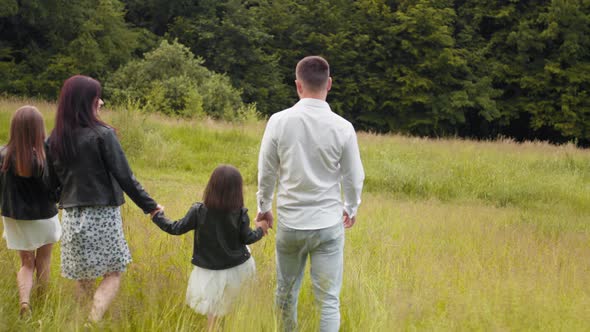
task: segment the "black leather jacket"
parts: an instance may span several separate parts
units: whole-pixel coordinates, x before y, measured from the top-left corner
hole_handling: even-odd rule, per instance
[[[29,177],[23,177],[16,175],[11,167],[5,172],[0,172],[0,192],[1,210],[2,216],[10,217],[14,219],[25,220],[48,219],[54,216],[58,213],[55,198],[43,182],[43,174],[44,170],[37,167],[36,173]],[[0,166],[3,164],[6,151],[3,147],[0,153]]]
[[[176,222],[172,222],[160,211],[153,218],[153,222],[169,234],[178,235],[183,234],[191,230],[195,230],[192,264],[206,269],[217,270],[230,268],[241,264],[251,257],[246,245],[256,242],[262,238],[263,232],[259,226],[255,231],[249,228],[250,221],[247,213],[247,209],[243,207],[240,211],[230,212],[209,210],[200,202],[192,206],[184,217]]]
[[[47,160],[49,175],[45,180],[50,188],[58,193],[60,207],[65,208],[87,206],[121,206],[124,202],[123,190],[132,201],[146,213],[156,210],[157,204],[147,193],[133,175],[127,160],[113,129],[105,126],[98,126],[94,128],[79,128],[74,132],[76,157],[67,164],[60,161],[47,150]]]

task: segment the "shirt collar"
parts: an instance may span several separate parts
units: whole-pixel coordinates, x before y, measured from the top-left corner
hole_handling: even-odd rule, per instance
[[[310,98],[301,98],[297,103],[298,106],[309,106],[317,108],[321,108],[330,110],[330,108],[329,104],[325,101],[320,99]]]

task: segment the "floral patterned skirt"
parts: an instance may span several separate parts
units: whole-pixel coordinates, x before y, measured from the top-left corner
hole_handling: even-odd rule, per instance
[[[62,224],[63,231],[61,245],[61,270],[64,277],[77,280],[94,279],[111,272],[122,272],[126,270],[126,266],[132,261],[127,243],[124,237],[120,208],[111,206],[97,206],[93,207],[76,207],[63,209]]]

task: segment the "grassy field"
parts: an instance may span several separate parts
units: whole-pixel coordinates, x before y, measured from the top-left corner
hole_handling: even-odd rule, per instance
[[[342,293],[342,331],[484,330],[501,331],[590,331],[590,153],[570,145],[554,146],[542,143],[478,142],[459,140],[435,140],[359,133],[359,143],[367,177],[357,224],[346,232],[344,283]],[[229,163],[239,167],[246,182],[245,193],[247,207],[255,212],[256,160],[264,123],[228,124],[204,120],[184,121],[120,110],[103,114],[104,119],[116,127],[137,177],[172,218],[182,217],[192,203],[199,200],[210,173],[219,163]],[[121,291],[101,325],[90,329],[121,331],[200,331],[207,320],[184,305],[184,293],[191,267],[192,235],[173,237],[162,232],[131,202],[123,207],[125,231],[134,260],[125,274]],[[61,277],[59,270],[59,245],[54,249],[51,287],[47,293],[33,297],[34,314],[30,321],[18,320],[18,296],[15,277],[19,266],[17,255],[1,243],[0,253],[0,331],[82,331],[87,312],[74,301],[72,282]],[[223,321],[223,331],[276,331],[278,324],[273,306],[275,278],[274,237],[272,233],[252,247],[258,272],[256,284],[246,290],[235,311]],[[314,305],[309,279],[307,275],[300,296],[299,312],[301,332],[318,330],[319,313]],[[11,114],[25,102],[17,100],[0,101],[0,143],[6,142]],[[55,105],[38,101],[37,106],[44,112],[48,128],[52,127]]]

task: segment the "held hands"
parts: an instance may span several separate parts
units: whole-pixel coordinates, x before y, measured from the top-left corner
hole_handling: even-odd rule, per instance
[[[268,234],[268,230],[269,226],[266,220],[260,220],[256,219],[255,222],[256,227],[260,227],[262,230],[264,235],[266,235]]]
[[[258,213],[255,220],[255,223],[257,227],[261,227],[265,236],[268,234],[268,229],[273,227],[273,216],[271,211],[268,211],[264,213]]]
[[[268,227],[272,229],[273,227],[273,220],[274,220],[273,216],[272,211],[269,210],[269,211],[263,213],[259,212],[257,214],[256,219],[257,221],[261,220],[265,220],[268,225]]]
[[[347,212],[345,210],[343,213],[343,219],[344,227],[348,229],[349,228],[350,228],[355,224],[356,220],[356,216],[350,218]]]
[[[163,211],[164,211],[164,207],[158,204],[155,210],[152,211],[148,214],[150,214],[150,218],[153,218],[158,212]]]

